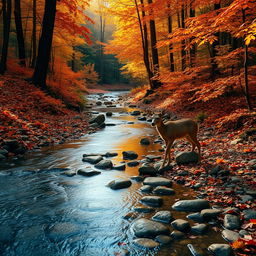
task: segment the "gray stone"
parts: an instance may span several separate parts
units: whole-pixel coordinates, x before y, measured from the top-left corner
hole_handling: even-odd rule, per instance
[[[130,161],[132,162],[128,162],[127,165],[130,167],[134,167],[139,165],[141,163],[138,161]]]
[[[249,210],[244,210],[243,212],[245,220],[256,219],[256,211],[252,209],[247,209]]]
[[[188,221],[181,219],[177,219],[175,220],[171,223],[171,224],[173,228],[179,231],[185,232],[189,230],[190,229],[190,225]]]
[[[201,211],[201,216],[205,219],[209,219],[216,218],[221,212],[222,214],[222,210],[218,209],[205,209]]]
[[[133,220],[137,218],[137,214],[133,212],[129,212],[124,216],[122,217],[126,220]]]
[[[248,195],[241,195],[240,198],[241,196],[241,200],[239,200],[243,203],[245,203],[249,201],[249,202],[254,200],[254,198],[252,196]]]
[[[106,157],[113,157],[118,156],[118,153],[116,152],[107,152],[107,153],[103,155]]]
[[[0,149],[0,154],[4,156],[7,156],[8,155],[8,151],[5,149]]]
[[[144,204],[154,207],[160,207],[163,203],[163,199],[161,197],[155,196],[146,196],[142,197],[140,201]]]
[[[227,213],[224,217],[224,227],[227,229],[233,230],[234,229],[238,229],[240,226],[240,221],[238,217],[239,216],[228,214]]]
[[[240,236],[238,232],[233,231],[225,229],[222,232],[222,234],[223,238],[229,242],[232,242],[230,243],[234,242],[239,239]]]
[[[124,171],[126,168],[126,164],[122,164],[118,165],[116,165],[112,168],[115,170],[117,170]]]
[[[133,243],[137,246],[141,248],[153,249],[154,248],[160,245],[159,244],[159,243],[151,239],[145,238],[141,238],[133,240]]]
[[[110,160],[102,160],[94,166],[96,167],[94,168],[103,169],[112,169],[113,165],[112,161]]]
[[[172,221],[172,216],[170,211],[160,211],[158,212],[151,218],[155,221],[163,222],[164,223],[168,223],[166,224],[170,223],[171,219]]]
[[[155,209],[151,207],[139,206],[138,207],[134,207],[134,211],[142,213],[150,213],[154,211]]]
[[[172,206],[173,209],[179,211],[201,211],[201,210],[209,208],[210,206],[208,201],[203,199],[195,199],[193,200],[182,200],[178,201],[173,205]]]
[[[172,185],[172,184],[171,180],[167,179],[168,178],[158,177],[148,177],[144,179],[143,184],[147,185],[156,186],[154,187],[161,186],[166,186],[171,187]]]
[[[101,114],[89,120],[89,124],[98,123],[96,124],[100,125],[105,122],[105,115]]]
[[[70,177],[72,177],[76,175],[76,172],[72,170],[67,170],[69,171],[65,171],[60,174]]]
[[[240,236],[243,237],[247,235],[250,235],[248,231],[244,230],[240,230],[239,233]]]
[[[176,230],[172,232],[170,236],[174,239],[176,240],[184,238],[185,234],[183,232],[177,231]]]
[[[101,174],[101,173],[100,171],[92,170],[83,169],[79,169],[77,172],[77,174],[87,177],[89,177]]]
[[[209,246],[208,249],[214,256],[230,256],[232,252],[232,250],[230,246],[231,245],[225,244],[213,244]]]
[[[196,222],[203,222],[204,220],[200,212],[196,212],[198,213],[193,213],[186,216],[187,218],[192,220]]]
[[[127,179],[128,180],[121,179],[117,179],[119,180],[114,180],[109,183],[108,186],[112,189],[114,190],[126,188],[130,187],[132,184],[132,182],[131,181]]]
[[[152,166],[146,165],[148,164],[143,164],[139,169],[139,174],[142,175],[155,175],[157,174],[157,170]]]
[[[154,194],[161,195],[174,195],[175,193],[175,191],[173,189],[162,186],[157,186],[153,191]]]
[[[106,115],[108,117],[110,117],[114,114],[111,112],[107,112]]]
[[[99,106],[103,104],[102,103],[101,101],[97,101],[96,104],[97,105]]]
[[[103,160],[103,157],[99,155],[97,156],[93,156],[85,157],[83,158],[83,162],[87,162],[91,164],[96,164],[102,160]]]
[[[137,237],[143,237],[148,238],[155,237],[158,235],[168,235],[169,233],[169,229],[164,224],[150,220],[144,218],[140,218],[142,219],[135,220],[131,227],[134,233]]]
[[[146,117],[144,115],[143,117],[139,117],[138,120],[141,121],[146,121]]]
[[[150,193],[152,191],[153,187],[149,185],[145,185],[140,188],[141,192],[146,193]]]
[[[138,154],[136,152],[132,151],[124,151],[122,152],[123,156],[123,159],[126,160],[130,160],[137,159],[138,158]]]
[[[140,144],[143,145],[150,145],[150,140],[147,138],[143,138],[140,140]]]
[[[0,155],[0,160],[5,160],[6,158],[7,157],[1,154]]]
[[[161,244],[168,244],[172,242],[172,238],[169,236],[163,235],[159,235],[154,239]]]
[[[129,113],[134,116],[138,116],[142,113],[140,111],[136,110],[133,111]]]
[[[144,178],[143,176],[131,176],[131,180],[133,180],[137,182],[141,182],[145,179]]]
[[[254,198],[256,198],[256,190],[246,190],[246,194],[247,194],[253,197]]]
[[[160,160],[161,158],[161,156],[151,155],[146,155],[146,159],[147,159],[151,162],[153,162],[155,160]]]
[[[203,224],[199,224],[191,227],[191,232],[194,234],[200,234],[200,235],[205,233],[207,230],[207,225]]]
[[[192,151],[193,152],[181,152],[176,155],[175,159],[178,165],[179,164],[184,164],[197,163],[199,160],[199,156],[196,152]]]

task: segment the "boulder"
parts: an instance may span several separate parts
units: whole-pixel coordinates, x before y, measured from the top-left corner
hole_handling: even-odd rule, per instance
[[[188,221],[181,219],[177,219],[175,220],[171,223],[171,224],[173,228],[179,231],[184,232],[188,231],[190,229],[190,225]]]
[[[197,163],[199,160],[199,156],[196,152],[192,151],[193,152],[181,152],[176,155],[175,159],[178,165],[179,164],[184,164]]]
[[[239,233],[237,232],[225,229],[222,231],[222,235],[225,240],[231,243],[232,243],[238,240],[240,237]]]
[[[142,175],[155,175],[157,174],[157,170],[153,167],[146,164],[143,164],[139,169],[139,174]]]
[[[161,197],[155,196],[146,196],[142,197],[140,201],[144,204],[154,207],[160,207],[163,203],[163,199]]]
[[[209,202],[207,200],[201,199],[196,199],[192,200],[182,200],[178,201],[173,205],[172,206],[173,209],[179,211],[195,211],[200,211],[204,209],[210,208]]]
[[[230,256],[232,252],[232,250],[230,246],[231,245],[225,244],[213,244],[209,246],[208,249],[214,256]]]
[[[152,249],[160,245],[159,244],[159,243],[151,239],[145,238],[141,238],[133,240],[134,245],[135,245],[141,248]]]
[[[106,115],[108,117],[110,117],[114,114],[111,112],[107,112]]]
[[[176,192],[172,189],[167,187],[161,186],[157,186],[153,191],[154,194],[159,195],[174,195],[175,193]]]
[[[87,162],[91,164],[96,164],[103,160],[103,157],[99,155],[97,156],[95,156],[83,157],[82,161],[85,162]]]
[[[126,160],[133,160],[138,158],[138,154],[136,152],[132,151],[124,151],[122,152],[123,156],[123,159]]]
[[[187,218],[196,222],[203,222],[204,220],[200,212],[195,212],[197,213],[193,213],[186,216]]]
[[[87,177],[89,177],[101,174],[101,172],[99,171],[93,170],[79,169],[77,172],[77,174]]]
[[[138,161],[130,161],[132,162],[128,162],[127,165],[130,167],[135,167],[139,165],[141,163]]]
[[[114,180],[110,182],[107,186],[108,186],[112,189],[114,190],[126,188],[130,187],[132,184],[132,182],[130,180],[126,179],[117,179],[119,180]]]
[[[141,187],[140,190],[141,192],[146,193],[150,193],[152,191],[153,187],[149,185],[145,185]]]
[[[231,230],[240,228],[240,221],[238,216],[230,214],[226,214],[224,217],[224,226],[226,229],[230,229]]]
[[[150,145],[150,140],[147,138],[143,138],[140,140],[140,144],[143,145]]]
[[[99,125],[103,124],[105,121],[105,115],[101,114],[99,115],[98,115],[95,117],[89,120],[89,124],[97,123]]]
[[[205,209],[201,211],[201,216],[205,219],[207,220],[208,219],[216,218],[218,215],[222,213],[222,210],[218,209]]]
[[[118,164],[120,165],[116,165],[112,168],[115,170],[117,170],[124,171],[126,168],[126,164]]]
[[[174,239],[177,240],[184,238],[185,234],[182,232],[176,230],[172,232],[170,236]]]
[[[154,239],[161,244],[168,244],[172,242],[172,238],[169,236],[163,235],[159,235]]]
[[[169,233],[169,229],[164,224],[143,218],[136,220],[135,221],[131,226],[132,230],[137,237],[141,237],[148,238],[155,237],[159,235],[168,235]]]
[[[152,220],[160,222],[167,223],[167,224],[170,223],[170,222],[172,218],[171,212],[169,211],[160,211],[156,213],[152,218]]]
[[[191,229],[192,234],[198,234],[200,235],[204,234],[207,230],[207,225],[205,224],[197,224],[199,225],[192,226]]]
[[[102,160],[95,165],[93,166],[96,168],[101,169],[105,169],[103,170],[108,169],[112,169],[113,165],[112,161],[110,160]]]
[[[172,185],[172,181],[166,178],[160,177],[148,177],[144,179],[143,184],[153,186],[155,187],[160,186],[166,186],[171,187]]]

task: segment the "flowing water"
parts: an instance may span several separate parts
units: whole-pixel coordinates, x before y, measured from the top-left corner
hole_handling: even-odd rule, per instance
[[[132,211],[133,207],[140,205],[139,201],[143,194],[139,190],[141,184],[133,181],[131,188],[114,191],[105,185],[117,178],[128,178],[134,175],[138,175],[138,167],[127,167],[125,171],[105,170],[99,175],[91,177],[85,177],[78,175],[71,177],[63,176],[59,168],[68,168],[75,170],[94,166],[82,162],[82,154],[87,153],[96,153],[117,152],[118,156],[110,159],[116,164],[122,161],[122,150],[135,150],[139,155],[139,159],[143,159],[143,155],[152,154],[159,155],[160,145],[152,143],[148,146],[143,146],[139,144],[141,137],[150,137],[152,142],[156,139],[156,133],[149,123],[140,121],[126,112],[132,110],[119,105],[115,108],[108,109],[115,113],[112,117],[107,118],[107,123],[115,124],[115,126],[109,126],[95,133],[85,136],[81,139],[27,154],[24,158],[7,163],[0,168],[0,255],[7,256],[61,256],[71,256],[76,255],[97,256],[120,255],[123,249],[127,249],[131,255],[143,255],[184,256],[191,255],[186,246],[190,242],[204,255],[208,255],[206,248],[212,243],[224,242],[219,234],[210,229],[207,235],[187,238],[156,249],[152,251],[143,250],[133,246],[132,241],[134,237],[130,230],[131,220],[126,220],[122,217]],[[184,218],[188,214],[172,211],[170,206],[178,199],[189,199],[195,196],[192,191],[179,185],[174,185],[176,196],[164,196],[164,204],[160,209],[171,210],[174,218]],[[113,92],[105,95],[106,99],[116,101],[121,93]],[[149,214],[137,213],[137,216],[150,218],[154,213]],[[90,100],[95,101],[100,96],[91,94]],[[100,112],[107,111],[99,106],[96,110]]]

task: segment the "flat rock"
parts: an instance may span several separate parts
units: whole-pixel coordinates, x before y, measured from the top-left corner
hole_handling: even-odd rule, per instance
[[[146,193],[150,193],[153,189],[153,187],[149,185],[145,185],[141,187],[140,190],[141,192]]]
[[[114,114],[111,112],[107,112],[106,115],[108,117],[110,117]]]
[[[106,157],[113,157],[118,156],[118,153],[114,152],[108,152],[103,155]]]
[[[97,163],[94,167],[100,169],[112,169],[113,165],[113,164],[111,160],[101,160],[101,161]]]
[[[231,230],[240,228],[240,221],[238,216],[230,214],[226,214],[224,217],[224,226],[226,229],[230,229]]]
[[[142,175],[155,175],[157,174],[157,170],[152,166],[146,164],[142,165],[139,169],[139,174]]]
[[[192,151],[193,152],[181,152],[176,155],[175,159],[177,164],[184,164],[197,163],[199,160],[199,156],[196,152]]]
[[[240,236],[238,232],[233,231],[225,229],[222,231],[222,235],[225,240],[232,243],[233,242],[234,242],[240,238]]]
[[[142,113],[138,110],[135,110],[129,113],[134,116],[138,116]]]
[[[128,162],[127,165],[130,167],[135,167],[139,165],[141,163],[138,161],[130,161],[132,162]]]
[[[107,186],[111,187],[110,188],[114,190],[126,188],[130,187],[132,184],[132,182],[130,180],[126,179],[127,180],[121,179],[117,179],[119,180],[114,180],[110,182]]]
[[[209,219],[216,218],[221,212],[222,214],[222,210],[218,209],[205,209],[201,211],[201,216],[205,219]]]
[[[164,186],[157,186],[153,191],[154,194],[161,195],[174,195],[175,193],[176,192],[172,189]]]
[[[157,196],[146,196],[142,197],[140,201],[144,204],[154,207],[160,207],[163,203],[163,199],[161,197]]]
[[[185,232],[189,230],[190,229],[190,225],[188,221],[181,219],[177,219],[175,220],[171,223],[171,224],[173,228],[179,231]]]
[[[133,240],[133,243],[137,246],[141,248],[153,249],[154,248],[160,245],[159,244],[159,243],[151,239],[145,238],[141,238]]]
[[[69,171],[65,171],[60,174],[67,176],[68,177],[72,177],[76,175],[76,172],[72,170],[67,170]]]
[[[91,164],[96,164],[103,160],[103,157],[99,155],[97,156],[91,156],[85,157],[81,160],[84,162],[87,162]]]
[[[171,243],[173,239],[169,236],[163,235],[159,235],[154,239],[161,244],[167,244]]]
[[[140,140],[140,144],[143,145],[150,145],[150,140],[147,138],[143,138]]]
[[[124,171],[126,168],[126,164],[118,164],[120,165],[116,165],[112,168],[115,170],[117,170]]]
[[[137,237],[143,237],[148,238],[155,237],[158,235],[168,235],[169,233],[169,228],[164,225],[158,222],[157,222],[143,218],[136,220],[135,221],[131,227],[134,233]]]
[[[153,186],[155,187],[160,186],[164,186],[171,187],[172,185],[172,184],[171,180],[167,179],[168,178],[158,177],[148,177],[144,179],[143,184]]]
[[[101,174],[101,172],[99,171],[93,170],[79,169],[77,172],[77,174],[84,176],[89,177]]]
[[[154,211],[155,209],[151,207],[139,206],[138,207],[134,207],[133,210],[140,213],[150,213]]]
[[[170,211],[160,211],[156,213],[152,218],[152,220],[160,222],[167,223],[167,224],[170,223],[171,219],[172,221],[172,216]]]
[[[230,256],[232,252],[232,250],[230,246],[231,245],[225,244],[213,244],[209,246],[208,249],[214,256]]]
[[[187,218],[196,222],[203,222],[204,220],[200,212],[195,212],[197,213],[193,213],[186,216]]]
[[[131,179],[137,182],[142,182],[144,179],[144,177],[142,176],[131,176]]]
[[[105,115],[101,114],[89,120],[89,124],[98,123],[96,124],[100,125],[105,122]]]
[[[252,209],[247,209],[249,210],[244,210],[243,212],[245,220],[256,219],[256,211]]]
[[[132,151],[123,151],[122,153],[124,161],[125,160],[133,160],[138,158],[138,154],[136,152]]]
[[[146,155],[146,159],[147,159],[152,162],[155,160],[160,160],[161,158],[161,156],[151,155]]]
[[[174,239],[177,240],[184,238],[185,234],[182,232],[176,230],[172,232],[170,236]]]
[[[204,209],[210,208],[209,202],[207,200],[201,199],[196,199],[192,200],[182,200],[178,201],[173,205],[172,206],[173,209],[179,211],[195,211],[200,211]]]
[[[207,229],[207,225],[205,224],[199,224],[191,227],[191,232],[194,234],[201,234],[199,235],[206,233]]]

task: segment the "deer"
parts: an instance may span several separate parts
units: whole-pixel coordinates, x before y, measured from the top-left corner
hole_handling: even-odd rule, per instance
[[[175,140],[185,138],[192,146],[192,151],[195,151],[196,146],[197,147],[199,156],[199,161],[200,163],[201,155],[201,147],[197,137],[198,130],[199,130],[197,122],[191,119],[182,119],[174,121],[169,121],[165,123],[164,124],[163,117],[163,113],[160,113],[157,117],[153,119],[152,124],[152,126],[155,126],[157,131],[162,139],[165,141],[166,146],[164,160],[160,168],[161,170],[165,165],[168,156],[168,159],[167,166],[170,165],[170,150]]]

